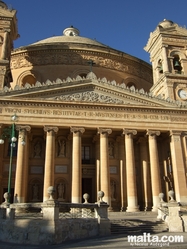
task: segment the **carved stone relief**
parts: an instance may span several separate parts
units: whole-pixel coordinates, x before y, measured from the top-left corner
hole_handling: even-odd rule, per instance
[[[14,69],[32,66],[43,65],[54,65],[58,64],[63,65],[87,65],[87,61],[91,59],[95,62],[97,66],[111,69],[129,73],[137,76],[142,77],[148,81],[152,81],[152,77],[151,72],[148,71],[146,67],[142,66],[143,70],[140,69],[139,64],[130,60],[126,58],[122,58],[114,55],[111,55],[106,58],[102,53],[98,53],[95,55],[89,54],[84,51],[71,50],[61,50],[56,54],[52,51],[33,52],[32,55],[28,53],[24,53],[16,55],[12,55],[11,64],[11,69]]]
[[[111,103],[115,103],[122,104],[125,102],[116,98],[113,98],[109,96],[100,93],[92,92],[88,91],[88,92],[77,93],[73,94],[64,95],[56,97],[55,98],[55,99],[65,101],[77,101],[94,102]]]

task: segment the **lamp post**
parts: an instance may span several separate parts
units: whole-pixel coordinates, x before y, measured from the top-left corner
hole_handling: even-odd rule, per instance
[[[13,123],[8,127],[3,129],[2,138],[0,140],[0,144],[4,144],[4,140],[5,138],[9,138],[10,144],[10,157],[9,168],[8,185],[8,203],[10,203],[11,191],[11,187],[12,171],[12,161],[13,153],[13,149],[16,145],[17,137],[16,139],[15,132],[15,123],[17,119],[17,115],[15,114],[11,117],[11,121],[13,121]]]

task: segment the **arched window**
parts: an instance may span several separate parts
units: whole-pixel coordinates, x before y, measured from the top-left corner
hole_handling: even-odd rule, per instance
[[[161,75],[163,72],[163,68],[161,58],[158,62],[158,71]]]
[[[181,67],[180,59],[179,55],[174,55],[173,62],[173,66],[175,73],[181,74],[182,70],[182,65]]]

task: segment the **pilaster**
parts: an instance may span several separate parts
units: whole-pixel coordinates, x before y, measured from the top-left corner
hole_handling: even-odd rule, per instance
[[[186,175],[185,168],[184,159],[182,151],[181,135],[181,131],[172,130],[171,132],[170,130],[171,141],[170,146],[171,150],[171,154],[173,171],[174,182],[175,192],[177,202],[186,202],[187,204],[187,190]]]
[[[143,210],[147,211],[151,209],[151,181],[150,170],[149,161],[148,146],[148,142],[146,138],[144,137],[140,137],[140,138],[138,141],[140,145],[140,149],[141,163],[142,168],[143,186],[143,190],[145,205],[145,209]]]

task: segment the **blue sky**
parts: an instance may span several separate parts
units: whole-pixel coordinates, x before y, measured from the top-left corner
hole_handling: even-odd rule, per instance
[[[72,25],[79,29],[81,36],[94,39],[111,47],[137,57],[148,62],[149,62],[149,55],[143,49],[147,42],[150,32],[154,31],[159,22],[164,19],[168,19],[179,24],[178,26],[187,27],[187,0],[161,0],[163,1],[155,0],[85,0],[3,0],[10,7],[17,10],[18,28],[20,38],[14,42],[14,47],[17,48],[21,46],[27,45],[49,37],[62,35],[64,29]]]

